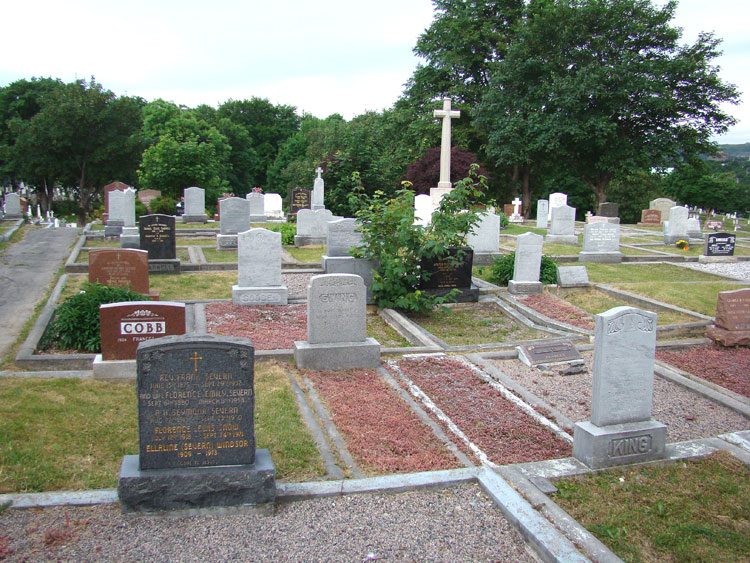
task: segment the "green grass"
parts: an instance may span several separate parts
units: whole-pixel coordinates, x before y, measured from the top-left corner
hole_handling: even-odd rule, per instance
[[[179,220],[175,222],[176,229],[183,230],[204,230],[219,229],[220,225],[220,222],[206,223],[183,223]]]
[[[664,263],[656,264],[640,264],[636,263],[620,264],[585,263],[590,281],[596,283],[615,283],[620,282],[625,283],[679,281],[717,281],[723,279],[718,276],[687,268]]]
[[[725,452],[718,452],[707,458],[661,466],[609,471],[555,482],[560,492],[553,497],[555,501],[625,561],[694,561],[729,562],[750,560],[750,469]]]
[[[120,248],[120,243],[118,239],[108,240],[91,239],[87,239],[83,247],[90,248]]]
[[[625,301],[619,300],[594,289],[579,291],[566,295],[564,299],[570,303],[593,315],[602,313],[619,306],[631,306]],[[666,325],[687,323],[697,321],[698,319],[678,312],[666,311],[657,311],[658,315],[657,325]]]
[[[368,314],[366,318],[367,322],[367,336],[375,339],[384,347],[407,347],[412,345],[392,328],[377,314]]]
[[[542,235],[547,235],[547,229],[541,229],[533,227],[522,226],[513,224],[509,224],[506,228],[501,230],[500,233],[502,235],[516,235],[523,234],[527,232],[531,232]]]
[[[543,244],[543,254],[547,256],[555,256],[574,255],[578,255],[582,250],[581,246],[561,244],[552,243],[550,244]]]
[[[294,258],[301,263],[320,263],[325,250],[325,246],[319,246],[295,247],[287,246],[283,248]]]
[[[682,284],[665,283],[629,283],[617,284],[613,286],[623,290],[640,295],[706,315],[715,316],[718,292],[740,289],[747,286],[722,282],[710,282],[688,285]]]
[[[176,239],[176,245],[179,246],[216,246],[216,237],[182,237],[178,236]]]
[[[151,291],[160,291],[160,300],[164,301],[171,300],[183,301],[188,300],[215,299],[230,299],[232,295],[232,286],[237,284],[237,272],[233,271],[220,271],[222,272],[169,274],[151,275],[149,278]]]
[[[238,260],[238,253],[236,250],[230,251],[220,251],[215,248],[204,247],[202,250],[205,258],[208,263],[216,263],[231,262],[236,263]]]

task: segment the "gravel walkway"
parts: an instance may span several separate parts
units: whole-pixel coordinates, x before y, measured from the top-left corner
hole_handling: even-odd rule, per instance
[[[273,517],[255,514],[156,518],[121,514],[117,504],[86,507],[58,507],[41,509],[7,510],[0,516],[0,560],[5,546],[6,561],[148,561],[152,563],[171,561],[365,561],[369,560],[450,562],[461,561],[537,561],[525,551],[525,543],[477,484],[466,485],[435,491],[420,491],[393,495],[377,494],[317,499],[278,505]]]
[[[739,262],[735,263],[708,263],[704,264],[696,263],[686,263],[682,265],[690,268],[739,280],[750,281],[750,262]]]
[[[282,283],[286,285],[289,297],[307,297],[307,287],[311,277],[316,274],[306,273],[282,273]]]
[[[724,433],[750,429],[750,420],[735,412],[721,406],[659,376],[655,376],[652,417],[667,426],[667,441],[671,443],[688,440],[711,437]],[[545,375],[539,370],[527,366],[518,360],[493,360],[493,364],[506,375],[555,408],[574,422],[589,420],[592,391],[592,375],[593,353],[582,353],[587,365],[587,373],[563,376],[553,372],[544,372],[551,375]]]

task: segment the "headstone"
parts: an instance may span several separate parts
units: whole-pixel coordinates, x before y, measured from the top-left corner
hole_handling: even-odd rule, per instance
[[[603,202],[599,204],[597,214],[598,216],[609,217],[619,217],[619,203],[607,202]]]
[[[324,193],[324,181],[322,178],[322,168],[318,167],[315,171],[317,175],[315,179],[313,188],[311,208],[313,211],[318,210],[325,209],[324,200],[325,200]]]
[[[140,236],[141,250],[148,250],[149,260],[149,273],[180,273],[180,262],[176,257],[176,238],[175,217],[170,215],[154,214],[140,217]]]
[[[138,346],[141,342],[170,335],[184,334],[186,330],[185,319],[185,304],[174,302],[133,301],[100,305],[101,354],[103,361],[135,359]]]
[[[444,296],[456,289],[458,293],[454,296],[455,302],[477,302],[479,298],[479,290],[472,282],[473,249],[469,248],[448,248],[447,256],[437,259],[423,259],[420,264],[420,270],[423,274],[419,285],[419,289],[438,296]]]
[[[232,289],[232,297],[234,305],[286,305],[288,301],[288,294],[287,287],[282,284],[281,261],[281,233],[275,232],[261,228],[253,228],[238,235],[238,283]]]
[[[120,236],[124,223],[124,208],[125,204],[124,200],[125,196],[125,192],[120,190],[114,190],[109,192],[108,196],[109,206],[109,210],[107,222],[105,226],[105,236]]]
[[[193,186],[185,189],[184,194],[185,207],[182,219],[183,223],[206,223],[208,219],[205,210],[205,189]]]
[[[130,186],[122,182],[116,181],[106,185],[102,188],[105,211],[102,217],[102,222],[106,225],[109,219],[109,194],[113,191],[123,191]]]
[[[327,223],[340,217],[334,217],[331,211],[326,209],[312,210],[302,209],[297,214],[297,233],[294,239],[295,246],[319,245],[324,245],[326,242],[328,228]]]
[[[359,224],[357,220],[352,218],[345,218],[327,222],[326,256],[331,257],[339,257],[350,256],[350,250],[355,247],[360,247],[362,244],[362,234],[358,226]]]
[[[687,223],[687,234],[689,238],[694,239],[703,239],[703,236],[701,228],[700,221],[698,218],[688,218]]]
[[[251,192],[245,195],[248,202],[249,216],[249,220],[251,223],[264,222],[266,221],[264,210],[264,194],[257,192]]]
[[[663,222],[668,219],[670,211],[672,207],[676,206],[676,202],[668,198],[658,198],[650,201],[649,208],[651,209],[655,209],[660,211],[661,221]]]
[[[543,284],[539,281],[544,237],[530,232],[518,236],[515,253],[513,278],[508,283],[508,291],[512,294],[541,294]]]
[[[522,224],[524,220],[521,209],[522,201],[517,197],[512,201],[513,211],[509,218],[509,222],[514,223]]]
[[[120,236],[120,246],[123,248],[129,248],[136,249],[140,247],[139,231],[135,224],[135,207],[136,191],[130,187],[124,190],[122,198],[122,214],[123,224]]]
[[[326,274],[353,274],[362,277],[366,288],[366,301],[367,305],[375,304],[375,296],[372,287],[374,276],[376,270],[375,263],[371,260],[365,258],[343,257],[325,257],[322,264]]]
[[[624,306],[615,308],[596,316],[593,386],[590,421],[575,424],[573,456],[594,469],[619,465],[645,462],[665,458],[666,426],[651,418],[652,406],[657,317],[655,313]]]
[[[706,240],[704,250],[704,255],[708,257],[730,257],[734,255],[736,239],[736,235],[721,232],[723,233],[710,233],[706,236]]]
[[[294,342],[294,357],[299,368],[306,369],[326,370],[362,368],[376,368],[380,362],[380,346],[377,341],[366,336],[366,302],[364,281],[360,276],[348,274],[325,274],[312,277],[308,288],[308,340]]]
[[[552,214],[552,209],[560,206],[567,205],[567,194],[558,192],[556,192],[549,195],[549,219],[551,222]]]
[[[267,219],[282,219],[284,216],[282,204],[282,196],[276,193],[268,193],[264,195],[264,213]]]
[[[638,224],[638,226],[659,226],[661,223],[661,211],[657,209],[648,209],[646,210],[642,210],[641,220]]]
[[[503,207],[503,212],[509,219],[513,214],[514,208],[512,204],[504,204]]]
[[[720,292],[717,299],[717,310],[713,327],[707,328],[707,337],[726,347],[745,346],[750,346],[750,287],[731,291]]]
[[[519,355],[519,359],[525,364],[531,367],[537,367],[541,369],[546,369],[551,366],[571,363],[573,362],[583,364],[583,358],[571,341],[558,341],[554,342],[543,342],[532,344],[526,344],[516,347]]]
[[[579,261],[585,262],[616,263],[620,263],[623,257],[623,253],[619,251],[620,235],[620,225],[607,222],[585,224],[584,231],[583,249],[579,254]]]
[[[704,225],[704,229],[709,230],[713,230],[715,231],[723,229],[723,221],[721,220],[711,220],[707,219]]]
[[[440,110],[434,110],[433,116],[442,119],[441,143],[440,164],[440,175],[437,188],[443,188],[450,189],[452,186],[450,179],[451,165],[451,120],[460,118],[460,112],[452,109],[451,104],[451,100],[448,96],[443,99],[443,108]]]
[[[545,229],[548,228],[549,208],[549,201],[544,199],[537,200],[537,208],[536,227]]]
[[[249,201],[245,198],[231,197],[219,200],[220,214],[220,233],[217,237],[217,250],[229,250],[237,248],[237,237],[238,233],[246,231],[250,229],[250,214]]]
[[[90,250],[88,254],[89,260],[88,272],[89,282],[94,282],[109,286],[120,287],[125,287],[142,294],[149,294],[148,255],[148,251],[136,249],[121,249],[99,248]]]
[[[303,209],[311,209],[311,193],[309,190],[301,188],[295,188],[290,190],[289,198],[290,206],[290,214],[296,214]]]
[[[558,265],[556,269],[557,271],[558,286],[563,288],[570,287],[589,287],[589,280],[586,267],[584,266],[562,266]]]
[[[432,213],[433,213],[432,201],[429,195],[423,194],[415,196],[415,219],[414,224],[422,226],[428,226],[431,222]]]
[[[482,254],[499,253],[499,247],[500,217],[491,212],[480,215],[480,220],[467,235],[467,244],[473,249],[475,254]]]
[[[578,245],[578,240],[574,230],[576,209],[566,205],[551,207],[551,213],[552,217],[548,235],[545,240],[548,243]]]
[[[161,190],[148,189],[146,190],[139,190],[137,193],[138,200],[146,206],[150,211],[149,205],[152,200],[156,198],[161,196]]]
[[[17,220],[22,218],[21,197],[15,193],[8,193],[5,197],[5,220]]]
[[[164,338],[143,344],[138,350],[137,367],[139,454],[124,456],[118,481],[118,496],[125,512],[146,512],[271,503],[275,500],[275,469],[267,449],[257,450],[254,429],[255,398],[254,389],[254,348],[248,339],[203,335]]]
[[[688,240],[687,227],[688,215],[689,211],[687,207],[679,206],[673,206],[669,212],[669,220],[667,225],[666,225],[664,237],[664,244],[671,245],[680,240]]]

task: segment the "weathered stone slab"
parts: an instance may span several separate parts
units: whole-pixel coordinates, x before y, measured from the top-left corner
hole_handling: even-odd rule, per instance
[[[551,218],[549,232],[545,240],[549,243],[578,245],[578,239],[574,231],[576,209],[567,205],[554,206],[550,208]]]
[[[20,195],[15,193],[9,193],[5,195],[4,211],[6,220],[16,220],[21,218],[23,214],[22,212]]]
[[[186,329],[185,320],[185,303],[144,301],[134,301],[100,305],[101,352],[103,360],[131,360],[135,358],[138,345],[144,342],[165,336],[184,334]]]
[[[557,265],[557,277],[559,287],[586,287],[590,284],[588,276],[586,266],[561,266]]]
[[[619,217],[619,203],[607,202],[603,202],[599,204],[597,214],[599,216],[615,218],[615,217]]]
[[[561,342],[539,343],[518,346],[519,358],[523,363],[532,367],[545,364],[545,365],[570,362],[576,360],[583,361],[582,357],[570,340]]]
[[[717,309],[715,319],[715,325],[726,330],[733,331],[750,331],[750,287],[736,290],[720,292],[717,299]]]
[[[480,220],[478,224],[474,226],[472,230],[467,236],[467,244],[473,249],[475,253],[495,253],[499,252],[500,217],[493,213],[489,212],[480,216]]]
[[[311,210],[303,209],[297,213],[297,233],[295,236],[295,246],[318,245],[322,245],[326,243],[327,233],[328,228],[327,223],[334,220],[339,219],[339,217],[334,217],[331,211],[326,209]]]
[[[281,258],[281,234],[263,228],[253,228],[238,235],[238,284],[232,287],[232,296],[234,305],[260,305],[265,304],[286,305],[288,301],[288,294],[286,286],[282,285]]]
[[[540,281],[540,273],[544,236],[529,232],[518,236],[517,241],[514,262],[514,270],[513,277],[508,284],[508,289],[511,294],[526,294],[541,293],[542,289],[542,285]]]
[[[584,261],[608,263],[618,263],[622,261],[623,255],[619,250],[620,234],[620,225],[607,222],[585,224],[584,231],[583,249],[579,254],[579,261]]]
[[[537,200],[537,206],[536,227],[545,229],[548,227],[549,211],[549,201],[544,199]]]
[[[362,234],[359,230],[359,223],[356,219],[350,218],[345,218],[327,222],[326,257],[350,256],[350,249],[362,246]]]
[[[206,223],[208,219],[205,210],[205,190],[199,187],[192,186],[185,189],[184,194],[185,207],[182,219],[183,223]]]
[[[252,223],[265,222],[266,220],[264,208],[264,194],[257,192],[251,192],[245,195],[248,202],[249,221]]]
[[[237,235],[238,233],[246,231],[250,229],[250,202],[244,198],[233,197],[223,199],[219,201],[220,213],[220,235]]]
[[[661,223],[661,211],[657,209],[648,209],[642,210],[641,221],[637,224],[640,226],[659,226]]]
[[[668,198],[657,198],[657,199],[650,201],[649,208],[661,211],[660,212],[660,218],[662,223],[669,218],[670,209],[675,206],[676,206],[676,202]]]

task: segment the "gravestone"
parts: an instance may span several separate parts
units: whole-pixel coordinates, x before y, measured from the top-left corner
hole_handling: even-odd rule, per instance
[[[545,239],[547,243],[578,245],[578,240],[574,230],[576,209],[565,204],[559,206],[551,207],[551,215],[552,217],[549,231]]]
[[[579,254],[579,261],[586,262],[613,263],[620,263],[623,257],[623,253],[619,251],[620,235],[620,225],[607,222],[585,224],[584,231],[583,249]]]
[[[731,291],[720,292],[717,299],[717,310],[713,327],[707,328],[707,337],[726,347],[743,346],[750,346],[750,287]]]
[[[652,312],[624,306],[615,308],[596,316],[593,386],[590,421],[575,424],[573,456],[594,469],[619,465],[645,462],[665,458],[666,426],[651,418],[652,406],[657,316]]]
[[[590,282],[588,276],[586,266],[562,266],[558,265],[556,268],[557,274],[558,286],[563,288],[574,287],[588,287]]]
[[[552,218],[552,209],[560,206],[567,205],[567,194],[559,192],[556,192],[549,195],[549,216],[548,218],[550,222]]]
[[[661,211],[657,209],[648,209],[643,211],[642,209],[641,220],[638,224],[638,226],[657,226],[661,225]]]
[[[105,211],[102,217],[102,222],[105,226],[109,219],[109,194],[113,191],[123,191],[129,187],[128,185],[122,182],[116,181],[106,185],[102,188]]]
[[[288,301],[288,294],[287,287],[282,284],[281,259],[281,233],[275,232],[261,228],[253,228],[238,235],[238,283],[232,287],[232,300],[235,305],[286,305]]]
[[[151,201],[156,198],[161,196],[161,190],[148,189],[146,190],[139,190],[137,193],[138,200],[142,203],[150,210],[149,206]]]
[[[371,260],[365,258],[343,257],[328,258],[323,261],[323,265],[326,274],[353,274],[362,277],[366,288],[366,301],[367,305],[371,305],[375,304],[375,296],[372,290],[372,284],[376,270],[375,263]]]
[[[328,370],[363,368],[377,368],[380,363],[380,345],[375,339],[366,337],[366,294],[364,282],[360,276],[349,274],[325,274],[312,277],[308,288],[308,312],[307,341],[295,341],[294,346],[294,357],[298,367],[305,369]]]
[[[670,211],[672,207],[676,206],[676,202],[668,198],[659,198],[652,200],[649,204],[649,208],[659,210],[662,223],[667,220],[668,220]]]
[[[175,217],[170,215],[154,214],[140,217],[140,237],[141,249],[148,251],[149,259],[149,273],[180,273],[180,262],[176,257],[176,236]]]
[[[256,449],[254,426],[255,399],[254,386],[254,348],[248,339],[206,335],[167,337],[143,344],[138,348],[137,375],[139,454],[124,456],[118,481],[118,496],[125,512],[144,512],[273,503],[275,499],[275,468],[267,449]]]
[[[273,193],[264,194],[264,214],[267,219],[281,219],[284,217],[281,194]]]
[[[679,206],[673,206],[669,212],[669,219],[665,226],[664,235],[664,244],[669,245],[675,244],[678,240],[688,240],[687,229],[687,223],[689,211],[687,207]]]
[[[613,218],[619,217],[619,203],[607,202],[603,202],[599,204],[597,214],[599,216]]]
[[[513,278],[508,283],[508,291],[512,294],[541,294],[543,286],[540,281],[540,273],[544,236],[529,232],[518,236],[515,253]]]
[[[264,194],[257,192],[249,192],[245,197],[249,204],[248,208],[249,210],[249,220],[251,223],[266,222],[266,219],[264,209]]]
[[[315,171],[317,175],[314,181],[312,196],[311,208],[313,211],[325,209],[324,200],[324,181],[322,178],[322,168],[318,167]]]
[[[243,198],[233,197],[221,199],[219,203],[220,211],[220,233],[217,237],[217,250],[222,251],[231,250],[237,248],[237,235],[250,229],[250,216],[249,201]]]
[[[124,201],[125,195],[124,190],[113,190],[108,193],[109,209],[108,218],[105,227],[105,237],[116,236],[120,237],[124,223],[123,215],[125,202]]]
[[[326,256],[331,257],[343,257],[350,256],[350,249],[362,246],[362,234],[358,227],[359,223],[356,219],[350,218],[345,218],[327,222]]]
[[[510,223],[515,223],[522,224],[524,220],[522,212],[522,201],[517,197],[512,201],[512,206],[513,212],[508,218]]]
[[[700,221],[698,218],[688,218],[687,223],[687,229],[686,227],[687,234],[690,239],[699,239],[703,240],[703,236],[701,228]]]
[[[480,214],[480,220],[467,235],[467,243],[474,251],[475,259],[480,254],[493,254],[499,252],[499,247],[500,217],[491,212]]]
[[[135,207],[136,191],[132,188],[128,188],[123,192],[122,203],[122,213],[123,225],[120,237],[120,246],[123,248],[132,248],[136,249],[140,247],[139,230],[136,226],[135,221]]]
[[[183,223],[206,223],[208,219],[205,210],[205,189],[193,186],[185,189],[184,194],[185,208],[182,217]]]
[[[373,304],[374,298],[371,287],[374,274],[373,261],[362,258],[355,258],[349,254],[351,248],[362,246],[362,234],[358,230],[359,221],[351,218],[333,220],[327,223],[328,232],[326,246],[326,253],[322,258],[322,266],[326,274],[356,274],[363,278],[366,288],[366,304]]]
[[[721,232],[707,234],[704,250],[704,256],[709,257],[733,257],[736,243],[736,235]]]
[[[537,200],[537,208],[536,227],[546,229],[548,228],[549,208],[549,201],[544,199]]]
[[[295,188],[290,190],[289,194],[290,210],[290,214],[296,214],[303,209],[310,209],[311,205],[311,193],[309,190],[301,188]]]
[[[415,204],[415,218],[414,225],[427,226],[431,223],[431,219],[433,210],[432,205],[432,201],[429,195],[424,194],[416,195],[414,200]]]
[[[518,354],[519,360],[526,365],[544,370],[548,370],[555,366],[567,365],[574,364],[574,365],[583,366],[584,362],[582,357],[574,345],[569,341],[557,341],[555,342],[543,342],[532,344],[526,344],[516,347]]]
[[[184,334],[186,330],[185,317],[185,304],[174,302],[133,301],[100,305],[101,355],[103,361],[135,359],[138,346],[141,342],[170,335]]]
[[[609,223],[611,218],[600,216],[589,214],[591,213],[587,211],[585,224],[589,224],[604,223]]]
[[[456,289],[457,293],[454,297],[455,302],[477,302],[479,298],[479,290],[472,282],[473,249],[469,248],[448,248],[445,256],[438,259],[423,259],[420,263],[420,270],[423,275],[420,281],[419,289],[438,296],[444,296]]]
[[[514,209],[514,208],[512,204],[504,204],[503,207],[503,212],[510,221],[510,217],[513,215]]]
[[[121,249],[99,248],[89,250],[88,280],[92,283],[100,283],[104,285],[118,287],[125,287],[142,294],[149,294],[148,257],[148,251],[136,249]]]
[[[5,197],[5,203],[4,208],[5,216],[5,220],[16,220],[21,219],[23,215],[21,207],[21,199],[19,195],[15,193],[8,193]]]
[[[340,218],[334,216],[330,210],[324,209],[312,210],[302,209],[297,214],[297,233],[294,239],[294,246],[323,245],[326,243],[328,229],[327,222]]]
[[[704,229],[717,231],[723,229],[723,221],[721,220],[711,220],[707,219],[704,224]]]

